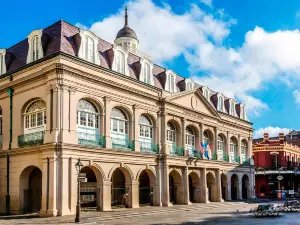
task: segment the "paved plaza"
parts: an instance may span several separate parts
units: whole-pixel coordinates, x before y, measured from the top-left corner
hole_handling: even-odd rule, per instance
[[[93,211],[89,212],[82,212],[81,217],[82,219],[81,224],[103,224],[115,225],[136,224],[147,225],[170,224],[192,225],[201,224],[209,225],[218,224],[222,225],[225,224],[235,225],[248,224],[262,225],[271,224],[284,224],[295,225],[300,224],[300,213],[286,213],[282,214],[278,217],[264,218],[256,218],[248,211],[253,207],[257,206],[260,203],[242,202],[225,202],[221,203],[195,204],[188,206],[177,205],[169,208],[159,207],[144,207],[137,209],[120,209],[109,212],[97,212]],[[0,224],[40,224],[74,224],[74,216],[40,218],[36,217],[32,218],[24,218],[9,216],[11,217],[0,217]]]

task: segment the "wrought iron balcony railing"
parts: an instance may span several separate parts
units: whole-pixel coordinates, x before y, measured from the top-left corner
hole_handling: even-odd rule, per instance
[[[229,156],[230,155],[226,154],[225,150],[223,153],[223,161],[228,162],[229,162]]]
[[[169,155],[176,156],[184,156],[184,147],[181,147],[173,145],[174,146],[168,146],[169,148]]]
[[[217,160],[217,152],[212,152],[212,160]]]
[[[148,143],[144,142],[140,142],[140,152],[144,152],[149,153],[158,154],[159,152],[159,145],[157,144]]]
[[[234,159],[234,162],[232,163],[236,163],[240,164],[240,156],[236,156]]]
[[[18,136],[18,146],[20,147],[33,146],[40,145],[44,143],[44,136],[45,132],[43,131],[39,131],[41,132],[36,132],[23,135]]]
[[[134,151],[135,149],[135,142],[130,140],[125,139],[115,138],[112,137],[111,139],[112,143],[112,148],[115,149],[121,150]]]
[[[78,132],[78,144],[88,146],[94,147],[98,147],[105,148],[106,144],[106,138],[107,137],[96,134],[93,134],[81,132]]]
[[[193,155],[193,157],[200,159],[203,159],[203,155],[201,151],[199,150],[194,150]]]

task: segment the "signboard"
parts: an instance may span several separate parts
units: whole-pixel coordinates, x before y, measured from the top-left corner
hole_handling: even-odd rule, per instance
[[[267,183],[270,185],[274,185],[274,183],[272,182]]]
[[[78,173],[78,178],[86,178],[86,173]]]
[[[283,178],[283,176],[279,175],[278,177],[277,175],[277,180],[281,181]]]
[[[81,201],[84,202],[90,202],[95,200],[95,195],[81,195]]]
[[[87,182],[87,178],[84,178],[78,177],[78,182]]]
[[[293,195],[294,194],[294,190],[288,190],[288,194]]]

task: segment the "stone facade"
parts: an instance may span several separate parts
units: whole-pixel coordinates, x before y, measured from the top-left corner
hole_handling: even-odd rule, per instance
[[[254,197],[254,172],[249,164],[240,158],[235,162],[231,159],[225,160],[217,154],[218,137],[221,136],[224,143],[224,151],[222,155],[230,155],[231,139],[236,140],[236,156],[241,157],[242,142],[245,151],[244,158],[252,158],[252,123],[218,111],[203,95],[200,87],[175,93],[171,93],[155,86],[151,86],[131,77],[91,63],[63,52],[57,52],[13,71],[0,78],[0,104],[2,111],[3,132],[2,137],[2,150],[0,154],[0,202],[6,202],[6,196],[10,195],[9,213],[21,213],[27,211],[39,211],[42,216],[51,216],[75,214],[77,195],[77,173],[75,165],[80,157],[88,176],[88,183],[92,184],[97,210],[110,211],[115,202],[119,205],[121,193],[125,193],[127,207],[136,208],[143,202],[158,206],[169,206],[173,204],[191,204],[191,202],[219,202],[224,200],[250,198]],[[87,114],[85,124],[94,123],[93,127],[99,132],[93,135],[92,139],[87,138],[88,130],[82,138],[78,131],[81,120],[78,116],[78,102],[84,100],[95,107],[97,114]],[[140,117],[143,115],[149,119],[151,126],[151,148],[145,148],[140,138],[141,132]],[[115,108],[123,113],[125,119],[119,121],[116,129],[124,129],[128,139],[122,139],[122,144],[118,143],[114,131],[112,113]],[[208,134],[211,151],[209,160],[204,158],[198,146],[204,142],[204,133]],[[167,136],[171,133],[167,129],[170,123],[174,126],[174,146],[170,147]],[[193,132],[193,150],[186,146],[187,128]],[[7,211],[4,204],[0,204],[0,213]],[[37,101],[45,106],[34,106]],[[30,127],[37,127],[35,132],[30,131]],[[88,189],[87,184],[82,184],[83,188]],[[9,164],[7,164],[7,155],[9,155]],[[8,171],[9,180],[5,179]],[[149,194],[150,200],[146,200]]]

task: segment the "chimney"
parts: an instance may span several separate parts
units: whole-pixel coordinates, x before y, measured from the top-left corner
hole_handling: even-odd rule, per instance
[[[279,133],[279,138],[280,142],[282,140],[284,140],[284,133]]]
[[[269,134],[268,133],[264,133],[264,139],[262,140],[267,141],[269,140]]]

